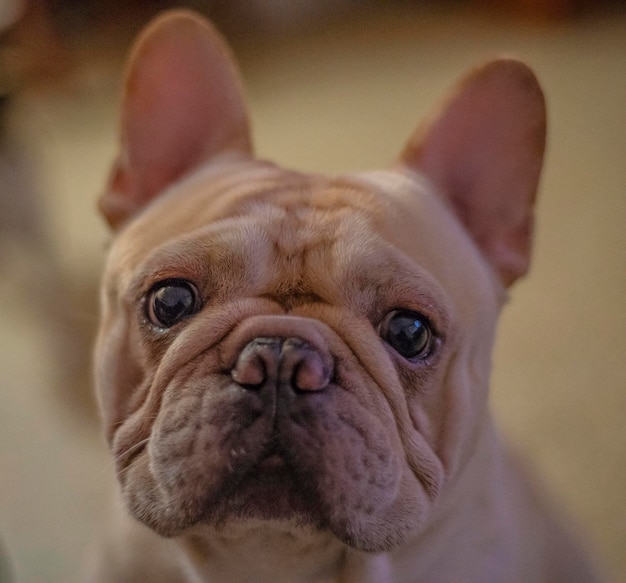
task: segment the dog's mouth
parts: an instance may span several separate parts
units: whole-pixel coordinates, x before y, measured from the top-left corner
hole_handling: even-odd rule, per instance
[[[286,463],[284,456],[277,451],[271,450],[259,463],[256,469],[256,471],[262,474],[269,472],[276,472],[285,469]]]
[[[301,523],[312,524],[321,528],[324,523],[315,491],[311,486],[307,486],[301,472],[288,461],[285,455],[281,454],[278,449],[272,448],[259,462],[234,483],[226,487],[218,501],[208,506],[202,520],[211,524],[224,524],[233,519],[240,520],[252,519],[275,520],[296,520]]]

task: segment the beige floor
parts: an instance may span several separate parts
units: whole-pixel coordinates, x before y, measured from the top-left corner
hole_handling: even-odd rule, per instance
[[[613,16],[555,26],[533,27],[485,20],[466,14],[433,15],[408,12],[378,15],[348,24],[338,31],[241,49],[259,153],[298,168],[335,171],[381,166],[392,160],[418,119],[461,70],[491,54],[518,54],[535,68],[547,92],[550,115],[550,141],[540,203],[534,265],[529,278],[517,286],[502,324],[494,365],[493,404],[506,434],[524,451],[562,505],[568,508],[614,582],[626,582],[626,354],[626,16]],[[0,303],[0,541],[11,556],[18,583],[70,583],[77,580],[75,565],[106,513],[111,466],[87,413],[62,401],[86,389],[70,387],[59,365],[85,354],[63,328],[51,327],[45,315],[64,294],[92,288],[101,262],[106,235],[94,211],[94,201],[101,188],[114,148],[116,86],[111,77],[93,75],[61,93],[23,99],[14,114],[14,135],[34,167],[50,238],[47,257],[7,237],[1,239]],[[95,316],[79,307],[73,317],[87,328]],[[69,287],[65,289],[49,272],[52,259]]]

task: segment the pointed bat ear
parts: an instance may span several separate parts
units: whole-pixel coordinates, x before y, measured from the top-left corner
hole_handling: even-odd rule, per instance
[[[545,103],[541,89],[532,71],[521,62],[509,59],[498,59],[490,62],[471,72],[460,82],[437,112],[413,134],[400,157],[400,165],[409,170],[420,172],[429,178],[462,222],[507,287],[526,272],[529,265],[534,205],[544,154],[546,127]]]
[[[205,20],[188,11],[172,11],[154,20],[141,34],[132,51],[127,72],[121,112],[121,152],[113,167],[107,191],[100,200],[100,209],[111,226],[116,229],[139,211],[175,180],[214,157],[227,152],[251,155],[251,143],[247,115],[238,74],[226,45],[215,29]]]

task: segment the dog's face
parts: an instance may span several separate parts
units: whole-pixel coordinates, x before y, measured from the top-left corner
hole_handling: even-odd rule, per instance
[[[341,541],[360,550],[387,550],[424,526],[437,502],[470,462],[484,421],[491,345],[505,286],[524,273],[528,259],[532,204],[541,165],[545,127],[542,98],[533,76],[521,63],[498,60],[471,74],[458,88],[442,112],[411,140],[392,170],[333,178],[289,172],[252,158],[246,118],[234,70],[215,32],[192,15],[178,13],[161,19],[142,36],[131,61],[122,117],[122,152],[101,208],[117,231],[103,283],[103,315],[97,350],[97,389],[124,497],[132,514],[162,535],[173,536],[204,525],[211,528],[254,520],[277,520],[334,534]]]

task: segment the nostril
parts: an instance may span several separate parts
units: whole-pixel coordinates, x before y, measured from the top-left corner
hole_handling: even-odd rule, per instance
[[[239,358],[236,366],[231,372],[232,379],[239,385],[249,388],[256,388],[263,385],[267,376],[265,366],[261,358],[257,355],[252,355],[247,358]]]
[[[231,371],[231,377],[235,382],[243,387],[255,389],[261,387],[270,379],[276,377],[281,345],[281,340],[276,338],[257,338],[249,343],[241,352],[234,367]]]
[[[297,365],[291,383],[293,388],[302,391],[319,391],[325,388],[330,383],[330,373],[322,361],[321,357],[316,353],[312,352]]]
[[[298,339],[288,339],[283,346],[281,357],[281,379],[288,382],[293,390],[306,392],[323,390],[329,384],[331,375],[330,367],[324,360],[321,354],[314,348]]]

